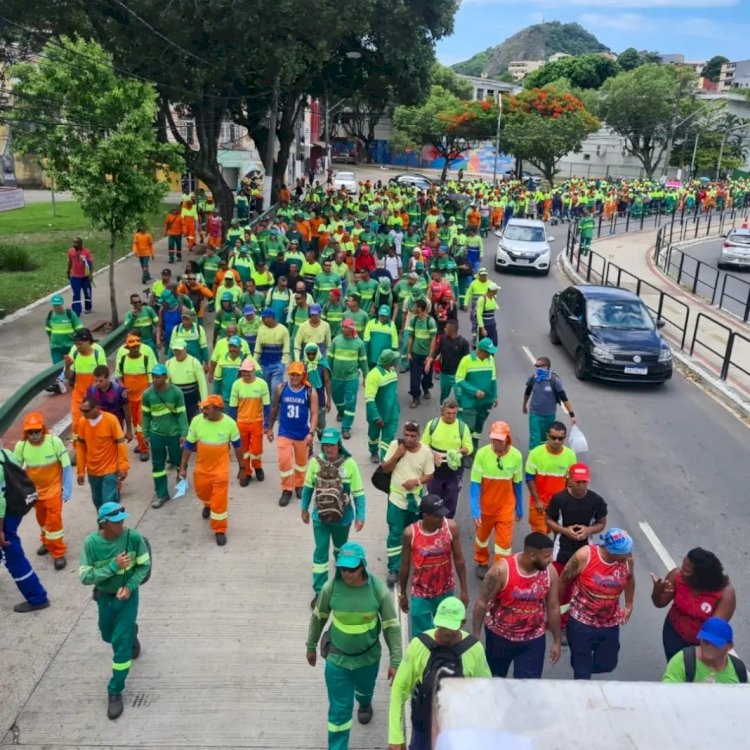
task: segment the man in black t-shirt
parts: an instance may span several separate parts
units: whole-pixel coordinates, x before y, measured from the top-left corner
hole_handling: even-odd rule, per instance
[[[553,553],[554,566],[559,574],[568,561],[578,549],[587,545],[590,537],[603,531],[606,527],[607,515],[607,504],[600,495],[588,489],[590,478],[590,470],[586,464],[578,463],[570,466],[568,478],[568,487],[551,498],[546,510],[547,527],[555,534],[555,543]],[[563,617],[562,626],[566,626],[568,604],[570,596],[569,587],[563,588],[561,583],[561,609]]]
[[[455,375],[461,359],[470,352],[469,342],[458,333],[458,320],[448,319],[445,323],[445,333],[439,339],[434,358],[440,361],[440,405],[448,398],[455,383]]]

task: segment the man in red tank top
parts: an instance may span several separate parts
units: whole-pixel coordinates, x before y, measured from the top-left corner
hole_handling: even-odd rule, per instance
[[[552,565],[553,543],[547,535],[533,531],[524,539],[524,551],[498,561],[486,574],[473,613],[472,624],[473,635],[478,639],[484,622],[487,661],[494,677],[506,677],[513,663],[513,677],[519,679],[540,679],[543,671],[547,629],[552,633],[553,642],[550,652],[550,663],[555,664],[560,658],[561,646],[559,582],[557,573]]]
[[[399,572],[400,593],[399,598],[401,609],[405,612],[410,612],[412,638],[434,627],[433,619],[439,605],[446,598],[453,595],[455,584],[453,569],[454,565],[460,586],[460,598],[465,607],[468,603],[468,593],[465,564],[460,544],[460,536],[457,522],[446,517],[449,511],[442,498],[435,494],[429,494],[422,498],[419,508],[423,518],[406,528],[403,534],[401,560]],[[410,602],[406,592],[410,570],[413,565],[413,570]]]
[[[632,556],[633,540],[627,532],[618,528],[613,528],[601,536],[602,546],[589,545],[580,549],[570,558],[561,575],[561,585],[572,585],[568,624],[566,630],[571,653],[571,663],[574,673],[574,679],[590,679],[593,673],[609,673],[615,669],[618,661],[620,625],[627,623],[632,613],[635,585]],[[620,596],[624,591],[624,609],[619,606]]]

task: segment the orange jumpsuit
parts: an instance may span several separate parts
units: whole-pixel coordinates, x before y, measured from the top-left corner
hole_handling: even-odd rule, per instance
[[[189,249],[192,250],[196,243],[196,234],[198,215],[197,206],[191,201],[187,201],[183,203],[181,217],[182,215],[182,227],[183,235],[187,240]]]
[[[153,258],[154,254],[153,247],[153,239],[150,233],[146,232],[135,232],[132,247],[133,251],[137,257],[148,257]]]
[[[149,386],[151,382],[150,371],[157,362],[146,362],[145,354],[141,354],[137,357],[133,358],[128,355],[122,355],[116,367],[116,376],[121,379],[122,385],[126,388],[133,429],[137,440],[138,452],[147,453],[142,426],[142,397],[144,392]]]
[[[238,447],[242,444],[236,422],[226,414],[214,422],[199,414],[191,421],[185,447],[196,452],[194,475],[195,492],[205,507],[210,508],[210,520],[211,528],[214,533],[226,533],[228,525],[228,502],[230,463],[229,444]]]
[[[262,469],[262,461],[264,420],[270,408],[270,393],[266,382],[258,377],[251,383],[246,383],[241,377],[233,384],[229,402],[230,408],[237,408],[237,423],[240,436],[247,475],[251,474],[253,470]]]
[[[81,417],[80,406],[88,389],[94,382],[93,370],[98,366],[107,364],[105,352],[99,344],[92,343],[92,353],[88,355],[81,355],[73,345],[69,355],[72,360],[70,367],[71,376],[74,380],[71,396],[72,438],[76,437],[75,431]]]

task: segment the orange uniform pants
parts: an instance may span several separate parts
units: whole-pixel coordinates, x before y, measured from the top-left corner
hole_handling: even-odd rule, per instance
[[[304,484],[309,456],[309,449],[304,440],[294,440],[284,437],[277,437],[277,446],[278,462],[282,491],[292,491],[296,488],[302,488]]]
[[[128,397],[132,426],[137,440],[138,450],[141,452],[146,452],[146,446],[143,433],[142,424],[142,395],[149,386],[148,376],[144,374],[142,375],[128,375],[123,376],[123,384],[128,392]]]
[[[263,430],[263,420],[254,422],[237,422],[240,435],[246,473],[250,475],[252,469],[257,469],[262,468]]]
[[[93,384],[94,380],[93,374],[80,374],[76,373],[74,385],[71,394],[71,411],[73,439],[75,439],[75,433],[81,416],[80,407],[89,386]]]
[[[38,499],[34,507],[38,524],[40,528],[40,541],[47,549],[50,555],[55,559],[62,557],[66,554],[66,545],[64,541],[62,515],[62,491],[60,487],[59,492],[47,493],[40,491]]]
[[[549,499],[541,499],[545,510],[540,512],[535,509],[533,501],[530,502],[529,511],[529,524],[533,532],[539,532],[547,535],[550,533],[546,523],[546,508],[549,503]]]
[[[512,543],[514,527],[514,515],[483,515],[480,519],[480,524],[476,531],[475,542],[475,552],[474,559],[480,565],[489,565],[489,547],[491,534],[494,528],[494,563],[503,557],[509,557],[512,552]]]
[[[195,494],[210,511],[210,523],[213,533],[226,533],[228,526],[229,463],[227,462],[220,465],[213,464],[210,468],[196,464],[194,475]]]
[[[504,211],[502,207],[499,207],[492,210],[491,217],[491,223],[493,227],[500,227],[502,224]]]
[[[189,249],[192,249],[196,243],[196,222],[193,216],[182,216],[183,230],[183,236],[186,237]]]

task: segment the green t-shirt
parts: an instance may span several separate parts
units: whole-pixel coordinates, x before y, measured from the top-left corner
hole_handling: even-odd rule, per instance
[[[132,591],[137,590],[151,567],[150,555],[142,536],[133,529],[125,529],[121,536],[111,541],[106,539],[97,532],[89,533],[84,542],[79,571],[80,580],[83,584],[94,585],[97,589],[113,595],[125,584]],[[131,558],[131,565],[125,570],[119,569],[114,561],[122,551],[127,551]]]
[[[716,672],[712,670],[697,657],[694,683],[706,683],[739,684],[739,679],[732,661],[729,657],[723,670]],[[662,682],[675,683],[686,683],[686,674],[684,658],[684,652],[680,651],[671,658],[663,675]]]
[[[433,341],[437,334],[437,327],[434,318],[428,315],[422,321],[415,315],[411,317],[407,326],[408,335],[413,338],[411,353],[423,356],[429,356]]]

